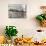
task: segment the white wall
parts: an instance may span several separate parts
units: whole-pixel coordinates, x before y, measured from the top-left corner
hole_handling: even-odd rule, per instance
[[[31,34],[32,32],[36,32],[36,29],[42,29],[43,28],[38,25],[38,23],[36,22],[35,17],[37,14],[40,14],[42,12],[40,11],[40,6],[42,6],[42,5],[46,5],[46,0],[0,0],[0,32],[1,34],[4,32],[4,29],[6,25],[15,25],[17,28],[19,32],[18,34],[20,36],[22,34],[26,36],[27,35],[27,36],[31,36]],[[27,4],[27,18],[26,19],[10,19],[8,18],[8,4]],[[43,29],[44,29],[44,28]],[[46,29],[45,29],[46,30]],[[2,33],[1,32],[2,32]]]

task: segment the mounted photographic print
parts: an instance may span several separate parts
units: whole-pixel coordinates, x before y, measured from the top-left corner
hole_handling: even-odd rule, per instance
[[[11,18],[26,18],[26,12],[27,6],[23,4],[9,4],[8,7],[8,17]]]

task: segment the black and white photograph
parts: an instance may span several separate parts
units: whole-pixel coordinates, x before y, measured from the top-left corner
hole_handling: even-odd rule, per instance
[[[25,4],[9,4],[8,7],[8,17],[11,18],[26,18],[26,17],[27,5]]]

